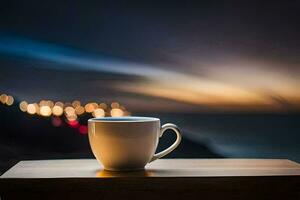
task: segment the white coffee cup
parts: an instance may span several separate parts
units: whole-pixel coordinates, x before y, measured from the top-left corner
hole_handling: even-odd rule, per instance
[[[105,117],[101,118],[93,118],[88,120],[88,126],[89,140],[92,151],[98,161],[103,165],[106,170],[117,171],[135,170],[144,169],[145,165],[168,154],[178,146],[181,140],[181,135],[179,130],[176,125],[170,123],[160,126],[160,119],[149,117],[122,117],[118,118],[112,117]],[[176,141],[169,147],[163,151],[155,154],[159,139],[167,129],[171,129],[176,133],[177,137]]]

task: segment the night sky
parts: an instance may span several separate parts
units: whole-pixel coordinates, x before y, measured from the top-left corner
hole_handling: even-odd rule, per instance
[[[233,110],[260,111],[294,111],[300,109],[300,39],[299,17],[300,7],[299,1],[228,1],[224,2],[212,1],[150,1],[146,2],[112,1],[42,1],[6,1],[1,3],[0,12],[0,91],[11,94],[19,100],[34,101],[45,99],[68,101],[75,99],[86,101],[119,101],[134,111],[164,111],[173,112]]]

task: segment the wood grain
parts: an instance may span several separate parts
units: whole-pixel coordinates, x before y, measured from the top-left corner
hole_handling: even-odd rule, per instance
[[[122,198],[129,199],[197,199],[201,198],[220,199],[300,199],[300,164],[288,160],[274,159],[162,159],[147,165],[145,170],[133,172],[111,172],[103,170],[103,168],[96,160],[84,159],[78,160],[55,160],[33,161],[21,161],[0,177],[0,193],[3,199],[18,199],[24,197],[34,199],[83,199],[87,198],[100,199],[118,199]]]

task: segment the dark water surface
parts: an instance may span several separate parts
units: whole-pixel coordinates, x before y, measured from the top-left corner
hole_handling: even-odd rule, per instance
[[[222,156],[228,157],[257,158],[288,158],[300,162],[300,114],[159,114],[161,115],[154,115],[161,118],[162,122],[175,122],[182,130],[184,137],[198,143],[204,144],[212,151]]]

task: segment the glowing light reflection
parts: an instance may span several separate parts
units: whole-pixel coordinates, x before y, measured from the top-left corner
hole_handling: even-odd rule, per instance
[[[102,109],[100,108],[98,108],[94,110],[92,114],[94,117],[104,117],[105,115],[105,111]]]
[[[77,115],[81,115],[84,114],[85,110],[83,106],[77,106],[75,109],[75,111]]]
[[[14,98],[13,97],[9,95],[8,97],[7,95],[6,104],[6,105],[11,106],[14,102]]]
[[[120,117],[124,115],[124,113],[121,109],[117,108],[115,108],[110,111],[112,112],[110,112],[112,117]]]
[[[83,125],[82,124],[79,128],[79,132],[82,134],[87,134],[88,133],[88,129],[87,126]]]
[[[40,109],[40,115],[45,116],[46,116],[46,117],[51,115],[52,113],[52,111],[50,107],[48,106],[41,106]]]
[[[53,115],[57,116],[61,116],[63,113],[63,108],[61,106],[55,105],[52,109],[52,111]]]
[[[36,106],[33,104],[28,104],[27,109],[27,113],[31,114],[32,115],[36,113]]]
[[[21,103],[20,101],[19,107],[22,112],[26,112],[27,110],[28,103],[26,101],[22,101]]]

